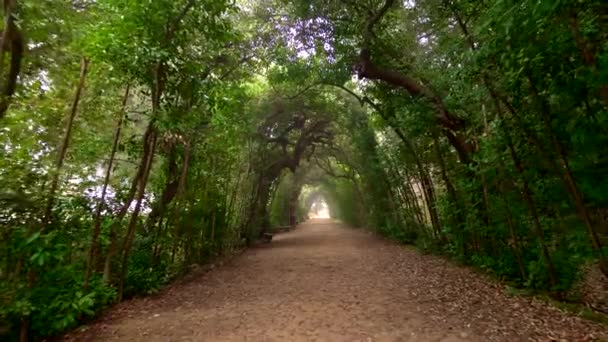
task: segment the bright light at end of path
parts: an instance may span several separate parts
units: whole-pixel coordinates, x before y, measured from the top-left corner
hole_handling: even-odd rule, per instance
[[[329,219],[330,217],[329,209],[327,204],[324,199],[317,199],[312,205],[310,209],[309,216],[311,218],[325,219]]]

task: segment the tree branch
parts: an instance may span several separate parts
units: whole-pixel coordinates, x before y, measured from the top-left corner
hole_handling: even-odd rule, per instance
[[[168,42],[172,37],[175,32],[176,32],[180,22],[187,14],[190,9],[195,5],[196,1],[197,0],[189,0],[184,7],[180,13],[169,23],[168,22],[167,30],[165,36],[165,41]]]
[[[372,38],[373,38],[373,28],[380,20],[393,5],[395,2],[395,0],[386,0],[384,4],[377,13],[369,17],[366,23],[363,34],[363,49],[368,49]]]
[[[429,102],[436,114],[436,120],[451,144],[456,150],[461,161],[466,164],[471,162],[470,156],[474,149],[472,144],[468,140],[464,134],[465,128],[465,121],[450,111],[444,103],[443,98],[416,80],[398,71],[384,68],[373,63],[371,59],[370,44],[373,37],[373,28],[382,18],[394,3],[394,0],[386,0],[384,4],[377,13],[370,16],[362,34],[363,36],[363,42],[356,68],[359,77],[374,80],[382,81],[398,88],[405,89],[413,98],[422,98]]]

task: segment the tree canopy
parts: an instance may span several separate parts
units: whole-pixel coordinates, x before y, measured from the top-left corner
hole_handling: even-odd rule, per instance
[[[5,0],[0,56],[0,334],[16,340],[55,335],[92,316],[108,304],[136,295],[152,293],[198,263],[205,263],[250,244],[275,227],[292,226],[305,219],[312,203],[324,197],[333,218],[474,266],[517,286],[546,292],[565,300],[584,264],[596,264],[608,275],[608,19],[608,6],[604,1],[338,0],[287,1],[283,0],[81,0],[65,1]]]

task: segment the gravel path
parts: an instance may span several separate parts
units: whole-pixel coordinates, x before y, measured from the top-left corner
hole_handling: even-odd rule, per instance
[[[173,285],[158,296],[131,300],[116,306],[91,325],[63,337],[64,341],[376,341],[588,341],[606,337],[608,332],[605,328],[563,313],[541,302],[528,298],[509,296],[501,285],[469,269],[456,266],[438,257],[423,255],[409,248],[393,244],[365,232],[346,228],[329,220],[311,220],[289,233],[277,235],[270,244],[249,250],[213,270]]]

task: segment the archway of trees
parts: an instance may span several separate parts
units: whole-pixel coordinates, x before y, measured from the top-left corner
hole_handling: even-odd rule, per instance
[[[331,218],[329,209],[325,200],[321,197],[317,201],[313,202],[313,203],[309,212],[309,217],[315,219],[327,219]]]
[[[606,259],[608,192],[608,92],[607,7],[603,1],[479,1],[457,0],[409,1],[380,0],[242,1],[213,0],[99,1],[6,1],[0,55],[0,333],[22,340],[59,333],[112,303],[134,295],[150,293],[184,273],[192,264],[205,263],[251,243],[273,227],[291,225],[304,219],[314,198],[309,189],[326,200],[332,216],[352,226],[367,228],[395,240],[450,256],[524,288],[546,291],[563,300],[578,278],[583,265],[597,265],[608,274]]]

